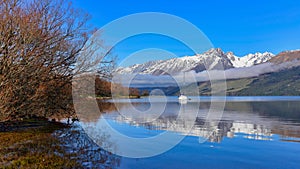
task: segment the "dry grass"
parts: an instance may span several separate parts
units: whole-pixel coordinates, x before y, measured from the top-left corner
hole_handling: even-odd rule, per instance
[[[58,123],[53,123],[45,121],[28,121],[24,122],[11,123],[1,124],[2,131],[5,127],[5,131],[0,132],[0,168],[57,168],[55,167],[64,168],[79,168],[82,166],[74,159],[72,159],[71,155],[67,153],[60,145],[60,141],[51,134],[56,130],[63,129],[68,126]]]

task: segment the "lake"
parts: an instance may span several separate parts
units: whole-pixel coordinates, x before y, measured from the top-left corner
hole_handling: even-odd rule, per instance
[[[100,104],[101,113],[84,113],[81,116],[81,125],[89,136],[99,145],[120,153],[118,157],[118,163],[110,167],[117,168],[151,168],[155,169],[160,168],[299,168],[300,164],[300,97],[227,97],[225,103],[222,97],[209,97],[193,98],[185,104],[178,103],[177,97],[169,97],[165,99],[156,96],[156,98],[126,99],[115,100]],[[133,140],[146,140],[150,138],[145,145],[140,145],[139,141],[133,144],[129,141],[123,141],[124,147],[116,142],[121,140],[114,139],[114,134],[107,134],[108,129],[103,127],[103,119],[112,128],[108,131],[114,131],[122,135],[123,139],[130,138]],[[224,110],[220,115],[220,111],[214,109],[209,112],[212,103],[224,103]],[[153,138],[163,137],[166,133],[171,134],[159,141]],[[169,144],[175,144],[170,147]]]

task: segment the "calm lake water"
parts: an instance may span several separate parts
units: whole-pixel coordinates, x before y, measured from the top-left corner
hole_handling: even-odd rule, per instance
[[[143,138],[154,137],[168,130],[173,133],[185,136],[181,142],[171,149],[163,153],[156,156],[145,158],[130,158],[118,156],[118,163],[111,167],[122,168],[178,168],[182,169],[189,168],[299,168],[300,164],[300,97],[228,97],[226,102],[224,111],[221,118],[215,117],[208,119],[208,111],[211,105],[210,101],[219,102],[224,98],[217,98],[203,97],[199,100],[193,98],[186,104],[179,104],[176,97],[169,97],[167,103],[162,112],[150,112],[158,110],[164,104],[160,98],[152,99],[152,108],[148,98],[126,100],[126,99],[115,100],[118,106],[118,110],[114,107],[112,103],[103,103],[100,107],[104,113],[100,114],[86,114],[81,122],[82,126],[94,125],[97,129],[97,123],[104,118],[117,131],[129,137],[138,138]],[[138,111],[153,113],[153,116],[140,115],[130,112],[130,106],[132,106]],[[183,120],[179,118],[179,113],[184,113],[184,116],[191,116],[190,120]],[[94,135],[102,134],[103,129],[94,130]],[[195,110],[199,112],[194,119]],[[104,146],[106,139],[101,138]],[[205,138],[206,142],[202,142]],[[150,149],[155,147],[147,147]]]

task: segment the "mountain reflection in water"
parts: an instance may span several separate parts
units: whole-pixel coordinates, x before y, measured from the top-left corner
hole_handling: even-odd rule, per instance
[[[126,124],[137,127],[142,127],[148,130],[155,130],[163,132],[165,130],[171,131],[180,134],[191,136],[203,137],[206,136],[207,132],[210,132],[209,137],[206,139],[211,142],[221,142],[224,137],[232,138],[237,135],[241,135],[245,138],[259,140],[271,140],[273,139],[272,135],[275,134],[279,135],[282,141],[290,141],[299,142],[300,134],[300,101],[264,101],[226,102],[225,108],[222,119],[219,121],[218,119],[209,121],[205,121],[210,106],[210,102],[204,102],[200,104],[199,113],[196,119],[191,118],[187,118],[189,121],[177,119],[180,107],[183,106],[180,113],[185,113],[184,116],[189,116],[189,111],[197,109],[198,104],[192,102],[181,106],[178,102],[167,102],[165,110],[157,119],[144,119],[149,118],[142,115],[132,114],[126,110],[131,103],[137,110],[144,111],[148,109],[151,105],[147,101],[142,99],[140,100],[136,99],[136,100],[123,101],[118,103],[119,110],[116,110],[114,104],[109,102],[99,103],[99,107],[101,107],[101,114],[85,114],[83,123],[96,122],[101,116],[116,123],[122,124]],[[156,107],[160,104],[165,104],[163,103],[156,102],[151,106]],[[190,130],[192,124],[194,127]],[[122,115],[118,113],[122,111]]]

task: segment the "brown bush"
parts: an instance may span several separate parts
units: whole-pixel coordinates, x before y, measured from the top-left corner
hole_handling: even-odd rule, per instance
[[[32,116],[42,116],[47,117],[56,113],[61,113],[68,114],[72,112],[71,79],[74,74],[74,64],[80,51],[87,41],[88,36],[90,32],[86,27],[86,23],[88,16],[77,10],[72,8],[70,4],[62,0],[35,0],[31,1],[21,0],[0,0],[0,121],[31,117]]]

